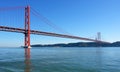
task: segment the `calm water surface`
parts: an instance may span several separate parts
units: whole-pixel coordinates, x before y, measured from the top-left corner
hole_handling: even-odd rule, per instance
[[[76,47],[70,48],[51,48],[45,47],[47,48],[32,48],[31,51],[31,57],[30,59],[26,59],[25,56],[25,52],[23,48],[0,48],[0,72],[120,72],[120,48],[110,47],[112,48],[101,48],[103,47],[95,48],[96,47],[92,48],[80,48]]]

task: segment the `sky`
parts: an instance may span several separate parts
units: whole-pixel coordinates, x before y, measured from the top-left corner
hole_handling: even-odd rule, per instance
[[[120,35],[119,31],[120,27],[120,0],[0,0],[0,8],[7,7],[25,6],[30,5],[31,8],[35,10],[42,15],[51,21],[56,26],[60,28],[66,32],[67,33],[60,32],[48,25],[43,22],[39,18],[35,17],[31,12],[31,29],[39,30],[42,31],[53,32],[57,33],[68,34],[83,37],[95,39],[96,35],[97,37],[97,32],[101,32],[101,40],[111,42],[120,41]],[[7,26],[24,28],[24,10],[20,10],[22,11],[11,11],[12,12],[6,11],[7,12],[0,11],[0,25]],[[15,33],[5,32],[0,31],[0,47],[11,46],[11,47],[18,46],[23,46],[24,44],[24,34]],[[64,43],[76,42],[80,42],[83,40],[77,40],[61,38],[52,37],[37,35],[31,35],[31,44],[45,44]],[[17,19],[14,17],[18,17]],[[15,14],[14,15],[14,16],[11,15]]]

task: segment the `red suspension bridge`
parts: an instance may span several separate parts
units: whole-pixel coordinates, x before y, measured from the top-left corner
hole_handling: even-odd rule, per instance
[[[14,7],[4,8],[0,8],[0,11],[5,10],[13,10],[21,8],[25,8],[25,28],[24,29],[20,28],[9,27],[5,26],[0,26],[0,31],[14,32],[19,33],[23,33],[25,36],[25,43],[24,41],[25,47],[30,48],[30,34],[42,35],[49,36],[57,37],[66,38],[74,39],[81,40],[91,41],[98,42],[106,42],[104,41],[93,39],[82,37],[75,36],[63,34],[53,33],[41,31],[31,30],[30,27],[30,6],[26,6],[28,7]],[[106,43],[108,43],[107,41]]]
[[[25,23],[24,28],[18,28],[6,26],[0,26],[0,31],[14,32],[19,33],[23,33],[25,35],[24,44],[25,47],[29,49],[27,49],[25,50],[29,52],[27,53],[30,53],[30,34],[42,35],[56,37],[67,38],[81,40],[89,41],[98,42],[103,42],[107,43],[109,42],[99,40],[93,39],[82,37],[81,37],[70,35],[63,34],[53,33],[41,31],[31,30],[30,27],[30,6],[25,6],[27,7],[16,7],[4,8],[0,8],[0,11],[7,10],[13,10],[21,8],[24,8],[25,14],[24,13],[25,17]],[[47,22],[45,23],[48,23],[50,25],[48,20],[43,17],[42,19],[45,21]],[[37,16],[36,13],[35,15]]]

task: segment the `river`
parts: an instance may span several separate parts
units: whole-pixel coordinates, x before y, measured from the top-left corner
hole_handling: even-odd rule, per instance
[[[105,47],[107,48],[101,47],[62,47],[44,47],[34,48],[35,47],[31,48],[31,54],[30,58],[26,58],[25,53],[25,52],[24,48],[0,48],[0,72],[120,72],[120,48],[118,47]]]

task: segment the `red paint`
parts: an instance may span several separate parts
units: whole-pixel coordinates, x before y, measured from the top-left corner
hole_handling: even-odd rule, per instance
[[[25,47],[30,48],[30,6],[26,6],[28,7],[25,7]]]

